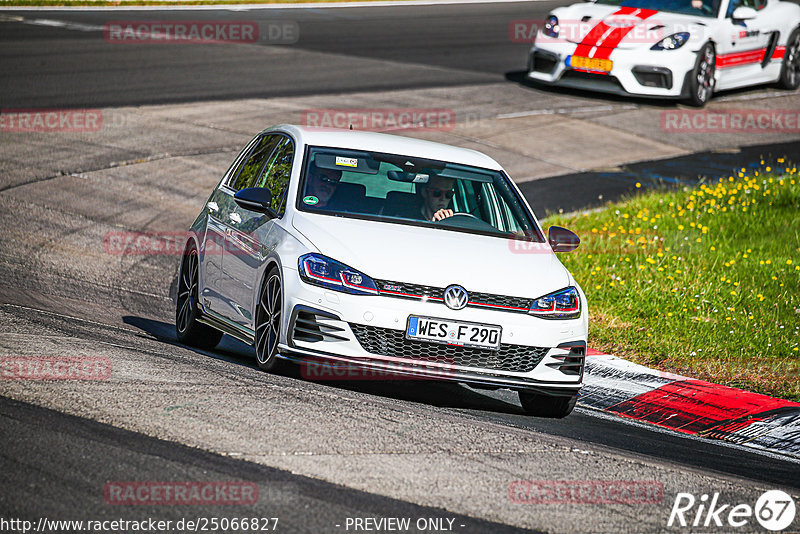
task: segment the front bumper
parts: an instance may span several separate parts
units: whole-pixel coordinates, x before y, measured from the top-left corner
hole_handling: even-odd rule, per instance
[[[588,325],[584,301],[582,317],[570,320],[547,320],[520,313],[470,308],[453,311],[440,302],[403,300],[384,296],[351,295],[309,285],[301,281],[296,270],[284,267],[283,276],[286,318],[281,338],[280,353],[283,358],[305,361],[310,358],[338,364],[355,365],[397,375],[462,382],[479,385],[566,395],[573,394],[581,387]],[[502,327],[500,351],[458,347],[405,339],[406,324],[410,315],[433,317],[458,321],[498,325]]]
[[[528,71],[527,78],[542,83],[622,95],[634,95],[658,98],[679,98],[685,94],[684,86],[687,74],[693,70],[697,52],[691,50],[689,44],[677,50],[665,51],[655,51],[647,49],[614,49],[608,58],[613,62],[612,70],[607,74],[583,71],[567,67],[566,59],[573,54],[576,48],[574,43],[555,41],[535,44],[529,52]]]

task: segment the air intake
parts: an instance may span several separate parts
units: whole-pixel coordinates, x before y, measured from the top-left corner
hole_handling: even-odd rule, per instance
[[[559,345],[557,348],[562,349],[569,349],[569,354],[551,355],[551,357],[560,361],[545,364],[548,366],[558,370],[567,375],[580,376],[582,375],[585,362],[586,346],[583,342],[569,343]]]
[[[329,313],[302,306],[296,306],[293,313],[293,318],[291,331],[293,341],[298,341],[307,343],[311,343],[325,341],[346,341],[347,338],[338,334],[345,330],[340,327],[331,325],[321,321],[325,319],[332,320],[340,320],[339,317]]]

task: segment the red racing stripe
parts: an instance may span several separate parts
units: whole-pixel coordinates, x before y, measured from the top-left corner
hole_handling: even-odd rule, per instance
[[[688,380],[668,383],[655,389],[609,407],[607,411],[617,413],[623,416],[690,434],[706,431],[739,418],[763,413],[781,408],[800,407],[798,403],[697,380]]]
[[[771,59],[783,59],[785,54],[785,47],[783,46],[777,46],[774,51],[772,55]]]
[[[621,27],[617,27],[613,28],[601,20],[592,30],[591,29],[577,47],[574,53],[575,56],[590,57],[602,59],[608,59],[611,53],[619,44],[625,36],[633,30],[635,26]],[[624,7],[604,19],[604,20],[619,15],[632,15],[644,20],[656,14],[656,10],[643,9],[628,7]],[[595,49],[594,53],[591,52]]]
[[[617,28],[617,31],[613,32],[604,40],[598,42],[598,49],[594,56],[594,57],[599,58],[608,59],[610,55],[624,38],[633,30],[635,26],[628,26],[630,27]],[[642,21],[656,14],[658,11],[645,9],[641,9],[633,13],[632,14],[638,17]]]
[[[739,66],[754,63],[759,63],[763,60],[766,53],[766,48],[762,48],[758,49],[726,54],[721,54],[717,56],[717,68],[725,68]],[[781,52],[781,57],[784,55]]]

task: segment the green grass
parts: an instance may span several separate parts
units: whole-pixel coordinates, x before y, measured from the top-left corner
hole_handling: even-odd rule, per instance
[[[564,226],[581,235],[582,243],[578,251],[560,257],[584,289],[590,306],[590,346],[661,370],[800,401],[799,365],[800,357],[800,173],[779,159],[782,169],[763,167],[747,176],[743,171],[726,179],[690,188],[643,192],[594,212],[547,217],[544,224]]]

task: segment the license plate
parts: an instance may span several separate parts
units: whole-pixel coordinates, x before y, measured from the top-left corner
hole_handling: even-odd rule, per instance
[[[415,340],[447,344],[459,346],[480,348],[496,350],[499,348],[502,329],[498,326],[436,318],[409,316],[406,332],[406,338]]]
[[[614,63],[609,59],[593,58],[578,56],[571,56],[568,60],[568,65],[575,69],[581,69],[605,72],[611,72]]]

